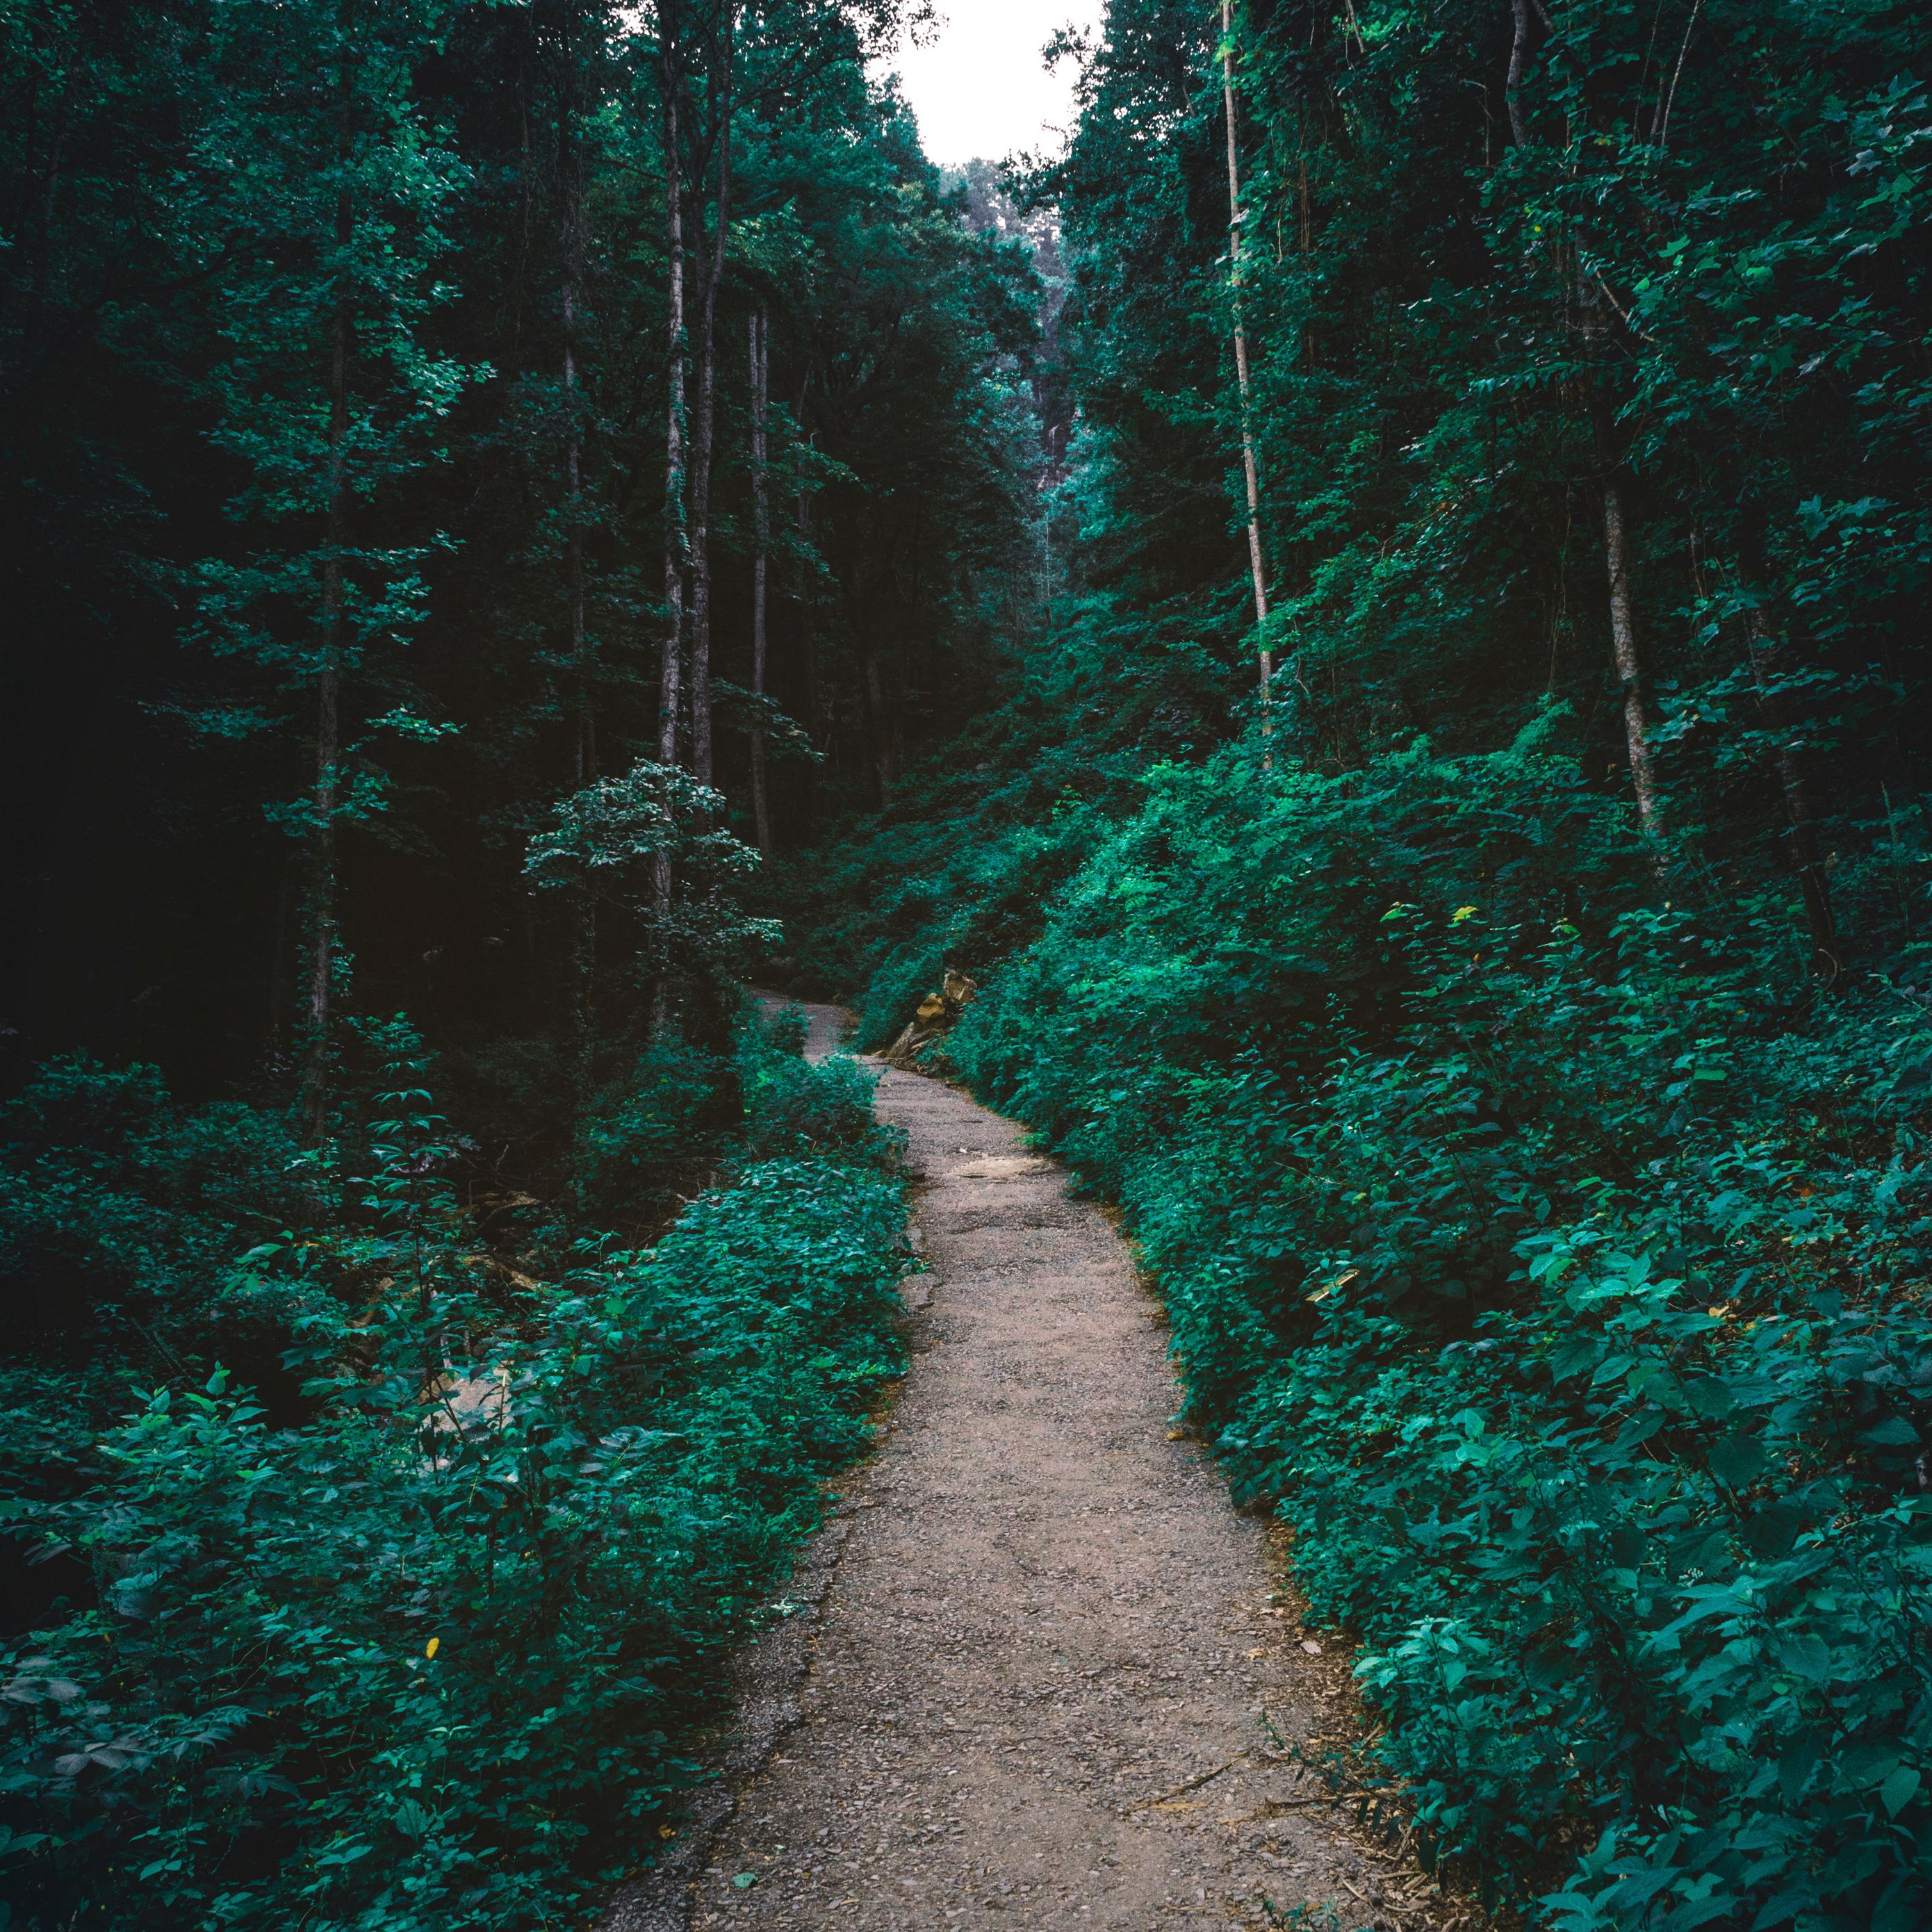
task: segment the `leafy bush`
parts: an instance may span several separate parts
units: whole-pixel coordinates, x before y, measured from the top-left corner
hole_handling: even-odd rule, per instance
[[[226,1262],[221,1294],[284,1330],[310,1408],[298,1426],[278,1427],[225,1371],[150,1390],[105,1432],[66,1432],[68,1483],[8,1483],[0,1528],[86,1564],[89,1601],[0,1658],[0,1851],[16,1924],[484,1928],[578,1924],[598,1894],[645,1856],[661,1807],[694,1772],[680,1741],[713,1704],[718,1654],[757,1622],[798,1538],[817,1521],[822,1478],[865,1446],[872,1390],[899,1366],[893,1288],[904,1263],[901,1188],[875,1162],[818,1152],[757,1161],[691,1206],[650,1250],[586,1238],[560,1280],[536,1282],[477,1247],[446,1180],[452,1146],[407,1059],[399,1058],[361,1179],[340,1183],[349,1213]],[[0,1417],[0,1467],[46,1448],[49,1420],[35,1404]]]
[[[1360,1681],[1380,1720],[1370,1767],[1409,1796],[1424,1850],[1568,1931],[1919,1925],[1932,1908],[1932,1312],[1924,1006],[1882,986],[1823,1000],[1810,992],[1785,893],[1702,895],[1688,868],[1666,908],[1615,802],[1583,792],[1546,730],[1491,758],[1397,752],[1338,780],[1232,753],[1197,771],[1162,766],[1005,962],[976,960],[985,988],[948,1040],[953,1064],[1118,1201],[1167,1298],[1194,1414],[1214,1430],[1238,1492],[1268,1499],[1293,1532],[1297,1569],[1316,1619],[1360,1638]]]
[[[727,1080],[729,1064],[698,1047],[669,1040],[649,1042],[632,1055],[625,1071],[592,1102],[578,1124],[572,1152],[572,1169],[584,1211],[595,1219],[649,1214],[667,1204],[677,1182],[688,1181],[694,1164],[714,1156],[722,1138],[726,1108],[734,1102]]]
[[[284,1114],[230,1102],[185,1109],[171,1103],[158,1071],[143,1066],[112,1070],[82,1058],[54,1060],[0,1112],[0,1290],[20,1327],[20,1342],[66,1360],[96,1360],[104,1350],[160,1376],[204,1343],[216,1318],[224,1261],[274,1228],[305,1226],[322,1204],[314,1178],[296,1164],[297,1145]],[[231,1348],[248,1339],[230,1332]]]
[[[763,1030],[748,1028],[742,1036],[741,1076],[746,1117],[744,1136],[746,1153],[754,1160],[821,1150],[890,1162],[903,1148],[903,1132],[880,1123],[873,1108],[876,1078],[848,1057],[837,1054],[814,1065],[802,1058],[803,1016],[789,1009],[775,1016]]]

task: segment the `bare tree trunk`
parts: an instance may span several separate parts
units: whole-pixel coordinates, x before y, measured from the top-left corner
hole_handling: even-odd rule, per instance
[[[269,962],[267,1049],[271,1065],[279,1069],[284,1060],[284,967],[287,952],[293,860],[287,857],[279,869],[273,935]]]
[[[582,195],[574,145],[575,94],[573,48],[567,32],[562,50],[566,70],[559,126],[560,160],[566,206],[565,278],[562,292],[563,398],[566,415],[566,464],[568,523],[566,559],[572,662],[577,681],[578,724],[574,769],[579,788],[596,776],[596,717],[586,624],[582,506],[581,436],[576,352],[577,305],[581,275]]]
[[[1528,145],[1526,126],[1520,98],[1529,36],[1529,0],[1513,0],[1514,34],[1505,90],[1505,102],[1514,144],[1520,148]]]
[[[1621,483],[1614,473],[1605,480],[1603,492],[1605,553],[1609,582],[1610,614],[1614,660],[1621,684],[1628,754],[1640,825],[1648,836],[1658,832],[1658,796],[1645,714],[1642,667],[1638,652],[1628,572],[1628,537]]]
[[[1816,964],[1828,979],[1836,979],[1844,963],[1799,760],[1796,733],[1786,720],[1784,706],[1771,689],[1772,657],[1777,646],[1761,604],[1754,604],[1746,613],[1746,627],[1751,664],[1763,716],[1778,739],[1774,760],[1788,825],[1789,848],[1792,868],[1798,883]]]
[[[875,805],[882,810],[888,801],[892,778],[886,696],[875,628],[874,606],[880,601],[872,594],[876,557],[890,554],[884,532],[876,532],[869,548],[862,542],[853,559],[846,585],[850,633],[858,651],[862,727],[862,754],[874,778]]]
[[[1613,658],[1620,683],[1628,753],[1640,827],[1646,837],[1654,838],[1660,831],[1658,790],[1646,716],[1644,681],[1630,581],[1628,526],[1622,490],[1623,473],[1609,411],[1595,380],[1594,370],[1601,331],[1597,291],[1588,285],[1578,263],[1576,286],[1586,364],[1590,366],[1588,404],[1594,442],[1604,478],[1601,488],[1604,553],[1608,583],[1609,611]]]
[[[1258,630],[1268,615],[1268,600],[1261,527],[1258,472],[1252,432],[1249,353],[1241,300],[1244,213],[1240,198],[1231,0],[1221,0],[1222,60],[1230,209],[1230,278],[1234,307],[1233,338],[1241,419],[1241,442],[1248,514],[1247,532],[1256,621]],[[1258,682],[1264,747],[1271,736],[1272,656],[1264,640],[1258,646]]]
[[[878,805],[882,810],[889,801],[893,772],[887,707],[877,644],[869,640],[862,646],[862,666],[866,706]]]
[[[770,532],[768,493],[768,310],[762,303],[750,320],[752,485],[754,538],[752,611],[752,691],[760,699],[765,693],[767,651],[766,602]],[[772,851],[766,788],[765,734],[755,721],[751,736],[751,779],[755,834],[760,851],[768,858]]]
[[[308,896],[310,940],[307,1023],[309,1033],[307,1107],[310,1135],[319,1142],[325,1130],[327,1116],[332,992],[336,944],[334,815],[337,808],[340,748],[339,701],[344,604],[343,550],[346,540],[347,490],[348,367],[352,315],[340,266],[331,337],[327,440],[328,509],[322,587],[320,663],[317,675],[316,754],[310,812]],[[345,253],[352,237],[354,216],[350,192],[346,181],[338,192],[335,232],[338,250]],[[346,169],[352,153],[351,88],[345,55],[342,164]]]
[[[709,785],[713,780],[713,754],[710,665],[712,579],[709,548],[709,502],[715,436],[716,404],[716,311],[727,250],[731,179],[732,10],[726,7],[719,69],[712,78],[712,112],[718,123],[718,166],[714,244],[704,272],[698,352],[698,403],[693,442],[691,489],[691,552],[692,586],[691,667],[692,769],[700,782]],[[698,242],[703,242],[701,215],[696,223]]]
[[[569,521],[567,553],[572,660],[577,670],[578,716],[574,763],[578,784],[580,788],[596,776],[595,716],[587,646],[582,520],[581,467],[574,336],[576,292],[574,274],[566,284],[562,296],[565,334],[563,372],[567,424],[566,461]]]
[[[796,611],[798,624],[795,645],[806,683],[806,722],[814,748],[828,754],[830,749],[830,724],[826,710],[818,653],[810,617],[807,556],[811,544],[810,496],[802,484],[796,494],[795,518],[798,544]],[[802,388],[797,418],[802,421],[804,393]],[[808,447],[816,432],[806,434]]]
[[[658,762],[668,767],[677,763],[680,666],[683,626],[683,572],[686,558],[685,456],[686,382],[685,272],[682,182],[677,106],[678,82],[674,52],[676,13],[668,5],[660,7],[664,164],[667,227],[668,334],[666,474],[664,512],[664,614],[659,697]],[[673,896],[672,865],[668,852],[658,855],[653,865],[653,896],[660,922],[668,917]],[[651,1030],[661,1036],[668,1024],[668,988],[660,977],[651,998]]]
[[[663,140],[668,231],[668,336],[666,479],[664,498],[664,628],[662,632],[658,752],[659,762],[668,766],[677,763],[677,728],[683,625],[683,573],[686,557],[685,454],[686,337],[685,320],[685,254],[682,225],[682,196],[676,85],[667,40],[663,84]]]

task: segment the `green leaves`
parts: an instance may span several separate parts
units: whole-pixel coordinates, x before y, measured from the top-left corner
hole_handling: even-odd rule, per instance
[[[253,1246],[244,1272],[306,1311],[289,1369],[309,1376],[303,1405],[273,1424],[238,1376],[216,1369],[149,1390],[77,1454],[73,1480],[44,1494],[33,1412],[0,1414],[0,1523],[9,1536],[92,1569],[28,1648],[0,1661],[0,1783],[10,1808],[0,1861],[16,1915],[109,1912],[130,1927],[221,1922],[274,1932],[297,1918],[500,1932],[594,1907],[694,1770],[680,1741],[712,1705],[718,1653],[752,1628],[818,1509],[823,1478],[866,1446],[877,1384],[896,1372],[904,1204],[887,1142],[869,1133],[869,1085],[849,1064],[816,1069],[760,1041],[746,1048],[754,1077],[785,1063],[784,1094],[754,1098],[775,1153],[690,1203],[654,1248],[632,1252],[602,1237],[547,1282],[486,1270],[445,1178],[452,1148],[420,1076],[420,1043],[393,1024],[378,1030],[388,1058],[348,1219]]]
[[[1733,1490],[1746,1488],[1763,1473],[1768,1460],[1762,1442],[1753,1435],[1734,1430],[1720,1438],[1708,1451],[1708,1461],[1713,1474]]]
[[[780,933],[776,922],[749,916],[740,902],[737,885],[758,867],[760,855],[722,828],[724,799],[680,768],[640,760],[621,778],[604,779],[560,802],[556,827],[530,838],[524,874],[541,891],[568,891],[584,904],[612,905],[627,911],[638,926],[641,962],[646,973],[698,973],[712,981],[730,980],[776,944]]]
[[[1797,1886],[1808,1910],[1858,1913],[1914,1876],[1903,1835],[1924,1822],[1932,1699],[1917,1640],[1927,1612],[1915,1462],[1932,1366],[1932,1321],[1884,1286],[1927,1264],[1923,1156],[1828,1138],[1790,1098],[1792,1079],[1862,1092],[1875,1035],[1854,1004],[1792,1019],[1751,982],[1750,931],[1634,907],[1594,946],[1486,892],[1481,920],[1456,917],[1480,852],[1532,890],[1534,852],[1512,842],[1559,780],[1511,759],[1391,760],[1332,783],[1292,771],[1264,788],[1233,755],[1199,773],[1167,772],[1047,909],[1043,932],[988,980],[948,1042],[952,1062],[1114,1191],[1164,1290],[1196,1415],[1214,1428],[1239,1493],[1268,1498],[1294,1530],[1298,1575],[1318,1614],[1361,1636],[1364,1690],[1382,1723],[1377,1761],[1414,1807],[1427,1853],[1520,1900],[1558,1846],[1616,1835],[1540,1912],[1547,1922],[1627,1932],[1708,1924],[1742,1932]],[[1402,841],[1445,793],[1457,800],[1456,834]],[[1302,961],[1322,958],[1322,998],[1301,995]]]

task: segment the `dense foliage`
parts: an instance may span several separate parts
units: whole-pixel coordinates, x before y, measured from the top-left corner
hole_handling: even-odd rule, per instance
[[[0,1407],[0,1922],[16,1927],[574,1926],[650,1856],[716,1702],[719,1653],[757,1624],[896,1359],[902,1208],[892,1148],[853,1064],[806,1064],[797,1027],[752,1024],[742,989],[782,941],[752,895],[764,854],[851,799],[876,800],[938,706],[976,702],[1026,599],[1036,280],[1028,250],[938,175],[876,58],[917,11],[883,0],[462,4],[458,0],[32,0],[0,10],[0,530],[10,650],[0,740],[0,1269],[8,1382]]]
[[[1004,695],[794,895],[824,935],[814,970],[862,992],[868,1036],[887,1037],[948,964],[982,988],[944,1046],[951,1064],[1120,1203],[1170,1307],[1192,1414],[1216,1440],[1236,1486],[1280,1515],[1314,1616],[1355,1636],[1372,1732],[1359,1774],[1400,1792],[1425,1857],[1564,1932],[1916,1928],[1932,1915],[1932,1232],[1924,615],[1931,562],[1931,38],[1923,10],[1887,2],[1250,0],[1222,42],[1208,10],[1119,0],[1080,62],[1085,112],[1068,158],[1032,187],[1059,200],[1071,292],[1060,333],[1079,422],[1051,522],[1068,577]],[[1240,451],[1254,443],[1268,608],[1257,622]],[[1229,94],[1244,216],[1229,242]],[[1244,400],[1232,348],[1238,319],[1252,365]]]
[[[0,863],[0,1038],[9,1071],[68,1050],[158,1063],[197,1098],[326,1052],[337,1016],[406,1008],[438,1048],[568,1036],[584,992],[583,929],[566,895],[530,895],[523,862],[559,797],[652,759],[725,795],[728,828],[750,844],[799,844],[818,815],[877,796],[908,746],[984,694],[992,656],[1033,597],[1027,526],[1036,281],[1025,245],[982,220],[922,155],[910,115],[867,62],[896,38],[903,9],[878,0],[626,9],[598,2],[128,0],[78,7],[29,1],[0,15],[0,543],[11,644],[0,797],[15,832]],[[635,992],[626,928],[605,921],[589,962],[601,1011]],[[754,754],[769,767],[764,821],[752,797]]]
[[[66,1061],[49,1069],[0,1120],[0,1264],[11,1283],[46,1283],[51,1252],[66,1249],[65,1293],[95,1300],[95,1350],[122,1329],[154,1341],[170,1372],[159,1382],[111,1350],[106,1376],[76,1360],[14,1382],[0,1425],[0,1524],[57,1576],[33,1630],[0,1664],[0,1846],[15,1924],[504,1927],[578,1924],[613,1880],[646,1857],[667,1802],[690,1781],[690,1733],[712,1712],[720,1650],[756,1624],[820,1504],[820,1480],[864,1446],[874,1391],[896,1369],[903,1207],[866,1082],[849,1060],[812,1067],[752,1027],[739,1048],[747,1124],[734,1168],[648,1248],[554,1226],[506,1244],[501,1202],[466,1209],[451,1183],[459,1152],[430,1102],[406,1028],[380,1029],[370,1114],[332,1154],[287,1166],[285,1124],[238,1108],[172,1110],[153,1076]],[[236,1350],[281,1361],[284,1378],[261,1394],[230,1375]]]

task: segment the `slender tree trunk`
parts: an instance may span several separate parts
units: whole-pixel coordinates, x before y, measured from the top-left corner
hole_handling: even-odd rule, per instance
[[[1754,604],[1744,614],[1752,670],[1762,713],[1778,740],[1774,760],[1787,823],[1788,850],[1799,887],[1816,965],[1829,980],[1837,978],[1844,962],[1799,759],[1796,734],[1786,721],[1784,706],[1772,688],[1774,668],[1772,661],[1778,648],[1761,604]]]
[[[888,801],[891,778],[885,689],[877,638],[874,628],[874,606],[878,601],[872,594],[875,556],[884,552],[884,537],[876,536],[871,551],[862,548],[854,556],[848,576],[848,595],[850,632],[858,649],[863,729],[863,755],[874,778],[875,806],[882,809]]]
[[[1604,484],[1603,496],[1605,554],[1608,577],[1610,624],[1614,659],[1621,686],[1629,760],[1640,824],[1646,833],[1654,836],[1658,830],[1658,796],[1645,712],[1642,676],[1629,580],[1627,530],[1621,482],[1613,473]]]
[[[1520,98],[1527,54],[1530,26],[1528,0],[1513,0],[1514,33],[1505,89],[1505,102],[1514,145],[1520,148],[1528,145],[1526,125]]]
[[[1258,470],[1252,430],[1250,361],[1241,296],[1244,214],[1240,196],[1231,0],[1221,0],[1222,60],[1230,213],[1230,278],[1234,310],[1233,338],[1241,421],[1241,440],[1247,511],[1247,535],[1258,644],[1258,684],[1264,747],[1271,736],[1272,659],[1261,628],[1268,614],[1267,582],[1261,527]]]
[[[798,542],[796,605],[797,628],[794,644],[806,686],[806,722],[815,749],[829,755],[831,748],[830,722],[826,714],[810,609],[808,558],[811,545],[811,497],[802,483],[796,497],[795,520]],[[797,418],[802,422],[804,392],[802,388]],[[808,433],[806,440],[808,447],[815,433]]]
[[[756,698],[765,694],[767,652],[766,610],[770,527],[768,492],[768,310],[762,303],[750,319],[752,485],[754,541],[752,608],[752,691]],[[772,850],[766,796],[764,732],[754,721],[750,744],[752,793],[756,838],[760,852],[769,858]]]
[[[283,1063],[284,1051],[284,964],[287,956],[292,881],[295,866],[292,858],[286,858],[279,869],[274,927],[268,971],[268,1052],[270,1064],[278,1069]]]
[[[576,350],[577,310],[581,274],[582,196],[575,154],[574,51],[567,34],[563,50],[566,77],[560,116],[560,170],[566,202],[565,277],[562,292],[563,393],[566,416],[566,464],[568,521],[566,557],[572,662],[577,682],[578,722],[574,753],[575,778],[579,788],[593,780],[597,771],[594,684],[587,638],[583,524],[581,434]]]
[[[1646,720],[1645,685],[1630,586],[1628,524],[1623,491],[1624,472],[1608,409],[1596,381],[1595,368],[1601,331],[1597,292],[1586,281],[1579,266],[1576,291],[1589,388],[1588,404],[1596,451],[1602,472],[1601,502],[1612,656],[1620,685],[1629,763],[1640,827],[1646,836],[1654,838],[1660,831],[1658,790]]]
[[[307,1010],[308,1048],[307,1111],[310,1136],[320,1141],[326,1126],[336,930],[334,818],[338,802],[340,740],[339,706],[344,609],[343,553],[346,538],[347,494],[348,371],[352,320],[348,293],[341,284],[355,220],[350,190],[346,181],[338,191],[336,218],[337,288],[331,331],[327,440],[328,500],[322,588],[320,661],[316,678],[316,756],[311,799],[308,887],[310,939]],[[342,79],[343,127],[340,162],[346,171],[352,155],[352,88],[345,48]],[[343,8],[343,32],[346,38],[349,9]]]
[[[878,806],[882,810],[889,801],[892,775],[886,704],[877,644],[868,639],[862,648],[862,673]]]
[[[659,762],[668,766],[677,764],[677,728],[683,628],[683,573],[687,556],[685,459],[686,335],[685,319],[685,254],[682,225],[682,193],[676,86],[668,50],[664,78],[663,133],[668,232],[668,332],[666,479],[664,498],[664,626],[662,630],[658,754]]]
[[[673,56],[676,16],[673,8],[661,5],[662,122],[667,228],[668,328],[666,477],[664,511],[664,618],[662,638],[658,760],[666,766],[676,765],[681,656],[683,640],[683,573],[686,560],[685,454],[686,390],[685,264],[676,72]],[[660,922],[668,918],[674,887],[668,852],[659,854],[653,865],[653,897]],[[662,1036],[668,1024],[668,987],[661,976],[652,991],[650,1021],[653,1036]]]
[[[698,357],[698,401],[694,429],[691,484],[691,562],[692,578],[691,668],[692,769],[700,783],[710,785],[714,778],[710,665],[712,578],[709,548],[709,502],[715,438],[716,371],[716,315],[728,244],[732,160],[731,136],[733,45],[730,9],[726,8],[719,70],[714,76],[711,110],[718,124],[718,171],[716,202],[716,231],[710,258],[704,268]],[[694,223],[698,243],[704,240],[701,216]],[[694,207],[703,184],[694,182]]]
[[[580,437],[574,340],[576,282],[574,274],[565,284],[562,297],[565,337],[563,371],[566,410],[567,413],[566,477],[569,520],[567,560],[572,659],[577,677],[578,728],[575,736],[574,768],[578,786],[586,784],[597,776],[596,727],[593,679],[587,635],[583,527]]]

